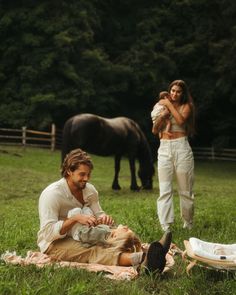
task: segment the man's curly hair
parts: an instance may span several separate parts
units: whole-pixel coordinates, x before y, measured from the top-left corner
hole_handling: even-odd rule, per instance
[[[81,164],[86,165],[92,170],[93,168],[93,164],[89,155],[84,151],[78,148],[73,150],[67,154],[63,162],[61,169],[61,175],[66,178],[67,176],[68,178],[68,173],[71,172],[75,171]]]

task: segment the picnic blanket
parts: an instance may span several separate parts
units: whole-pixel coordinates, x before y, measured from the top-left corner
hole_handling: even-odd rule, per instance
[[[183,256],[185,260],[187,256],[190,260],[186,268],[188,275],[190,271],[195,265],[206,266],[204,267],[220,270],[236,270],[236,244],[223,244],[206,242],[196,238],[192,238],[184,241],[185,249]]]
[[[8,251],[1,255],[1,259],[6,262],[4,263],[24,266],[32,264],[36,265],[38,267],[43,267],[49,265],[53,265],[57,267],[67,267],[81,269],[85,269],[92,272],[104,272],[105,277],[116,280],[131,280],[139,276],[139,270],[133,267],[113,266],[99,264],[89,263],[91,264],[74,262],[62,261],[56,261],[44,253],[32,251],[28,251],[26,257],[23,257],[16,254],[16,252],[8,252]],[[165,267],[164,272],[166,272],[172,269],[175,263],[174,259],[174,255],[178,252],[176,246],[169,250],[166,256],[167,262]]]

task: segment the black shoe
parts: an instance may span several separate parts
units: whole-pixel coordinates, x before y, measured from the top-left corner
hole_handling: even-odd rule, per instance
[[[166,232],[163,236],[160,241],[156,241],[150,244],[147,254],[146,261],[146,270],[145,270],[147,274],[154,273],[162,273],[165,267],[166,263],[166,255],[170,247],[172,237],[172,233],[170,232]]]
[[[166,262],[165,254],[166,255],[162,245],[157,241],[156,241],[152,243],[151,243],[148,250],[146,260],[146,267],[145,271],[147,274],[154,273],[162,273],[162,272],[164,269]]]
[[[162,237],[159,241],[160,244],[162,245],[165,252],[166,253],[168,252],[171,244],[172,239],[172,235],[171,231],[166,231]]]

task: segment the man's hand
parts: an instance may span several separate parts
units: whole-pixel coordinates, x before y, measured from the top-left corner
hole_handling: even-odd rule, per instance
[[[91,215],[78,214],[78,215],[73,216],[74,219],[81,224],[91,226],[96,226],[97,224],[97,220],[95,216]]]
[[[63,235],[67,233],[77,222],[81,224],[86,225],[90,227],[92,226],[96,226],[98,224],[97,221],[96,217],[92,215],[77,214],[69,218],[66,218],[63,223],[62,227],[60,231],[60,234]]]
[[[97,220],[98,224],[100,224],[113,225],[114,223],[114,221],[112,217],[108,215],[101,215]]]

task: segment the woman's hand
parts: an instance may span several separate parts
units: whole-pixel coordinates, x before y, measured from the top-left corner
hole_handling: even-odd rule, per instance
[[[170,115],[170,113],[168,109],[166,108],[165,110],[161,112],[161,118],[165,119],[169,117]]]
[[[170,106],[171,108],[172,104],[169,99],[163,99],[159,101],[160,104],[168,108],[168,110]]]
[[[164,100],[160,100],[160,104],[166,107],[171,115],[175,118],[177,124],[181,126],[186,121],[190,114],[191,112],[189,103],[182,105],[182,109],[181,114],[179,109],[180,107],[180,105],[177,106],[172,104],[168,99],[162,99]],[[163,118],[166,118],[165,115],[166,114],[161,114]]]

